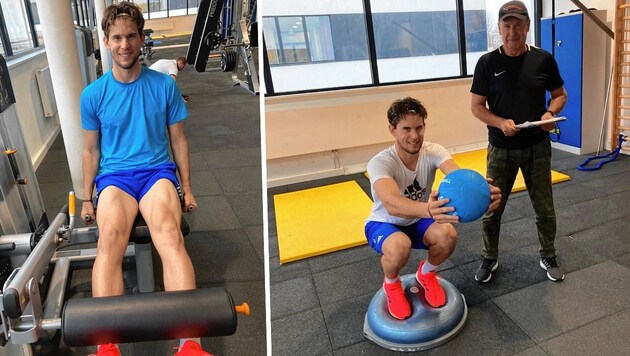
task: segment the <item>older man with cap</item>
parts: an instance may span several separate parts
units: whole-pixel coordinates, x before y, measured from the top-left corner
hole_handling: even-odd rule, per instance
[[[502,215],[519,169],[522,171],[536,217],[537,234],[540,245],[540,267],[545,270],[548,278],[556,282],[564,280],[564,274],[557,261],[554,243],[556,232],[556,221],[551,182],[551,146],[548,132],[554,128],[554,122],[537,127],[519,129],[516,125],[527,121],[550,120],[562,110],[567,100],[567,94],[555,60],[547,51],[527,45],[526,41],[530,26],[530,18],[526,6],[520,1],[509,1],[499,9],[498,26],[503,45],[481,57],[476,65],[471,90],[471,110],[473,115],[488,126],[487,177],[493,179],[494,185],[500,188],[503,200],[497,209],[486,214],[482,219],[483,259],[474,279],[483,284],[491,280],[492,274],[498,267],[499,237]],[[551,101],[546,103],[546,92],[550,93]]]

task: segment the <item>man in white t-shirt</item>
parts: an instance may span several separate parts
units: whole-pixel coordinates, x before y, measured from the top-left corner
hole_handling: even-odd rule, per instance
[[[161,59],[152,64],[149,68],[167,75],[172,76],[173,80],[177,80],[177,76],[179,72],[184,69],[187,63],[185,57],[179,57],[174,60],[165,59]],[[188,102],[188,96],[182,95],[185,101]]]
[[[437,200],[437,191],[431,191],[437,169],[447,174],[459,168],[445,148],[437,144],[424,141],[425,123],[428,114],[421,102],[413,98],[408,97],[403,99],[394,101],[388,110],[389,131],[395,139],[395,144],[379,153],[371,159],[367,166],[374,202],[370,216],[366,220],[365,233],[370,246],[382,255],[381,264],[384,274],[384,288],[387,298],[389,312],[394,318],[405,319],[411,315],[411,308],[405,297],[399,273],[409,259],[412,248],[428,250],[428,258],[420,262],[415,278],[425,291],[425,298],[432,307],[442,307],[446,302],[445,294],[437,279],[435,272],[438,266],[451,255],[455,248],[457,240],[457,232],[452,224],[459,222],[459,217],[447,214],[455,208],[443,206],[449,199]],[[490,184],[491,198],[490,211],[496,208],[500,201],[500,190]]]

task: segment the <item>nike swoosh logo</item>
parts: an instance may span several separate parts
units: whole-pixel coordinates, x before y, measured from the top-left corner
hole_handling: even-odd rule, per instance
[[[506,70],[499,72],[495,72],[494,75],[496,77],[501,75],[505,73],[507,70]]]

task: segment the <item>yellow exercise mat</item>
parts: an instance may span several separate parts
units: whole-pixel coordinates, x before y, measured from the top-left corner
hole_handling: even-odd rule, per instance
[[[275,195],[274,200],[278,239],[280,263],[285,263],[365,244],[367,243],[364,233],[364,223],[370,212],[372,204],[371,200],[355,181],[350,181],[331,185],[282,194]]]
[[[466,168],[474,170],[485,176],[487,167],[486,156],[486,148],[478,150],[454,154],[452,155],[455,162],[462,168]],[[517,176],[513,187],[512,192],[516,192],[526,190],[524,179],[520,170]],[[551,170],[551,174],[552,184],[567,181],[571,179],[568,175]],[[438,169],[432,190],[437,190],[441,181],[444,177],[444,174]]]

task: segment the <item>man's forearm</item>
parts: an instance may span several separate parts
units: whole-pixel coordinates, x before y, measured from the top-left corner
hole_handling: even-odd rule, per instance
[[[84,196],[79,198],[83,200],[91,200],[94,182],[98,169],[99,160],[98,156],[88,152],[84,152],[82,168],[83,172]]]
[[[565,105],[567,100],[567,95],[566,93],[563,89],[562,92],[557,94],[556,94],[555,98],[553,94],[552,95],[552,99],[548,107],[548,111],[550,111],[554,117],[555,116],[558,115]]]
[[[478,105],[472,106],[472,112],[475,117],[486,124],[492,127],[500,128],[503,119],[497,115],[491,112],[484,104],[484,106]]]
[[[185,137],[183,137],[172,143],[173,157],[178,170],[181,182],[182,187],[191,187],[190,174],[190,166],[189,151],[187,141]]]

